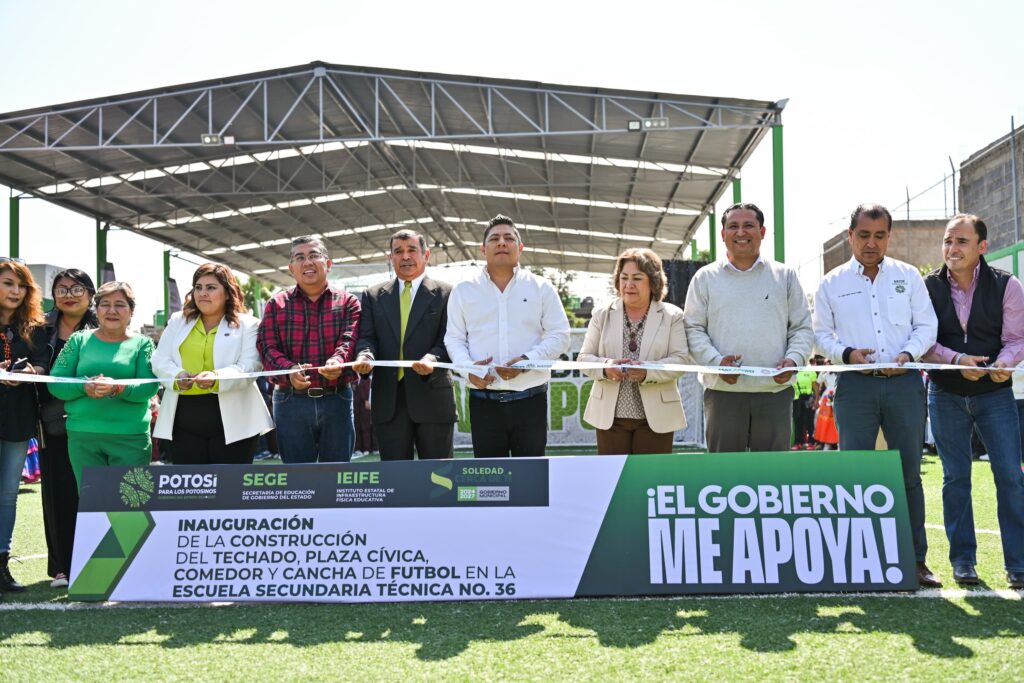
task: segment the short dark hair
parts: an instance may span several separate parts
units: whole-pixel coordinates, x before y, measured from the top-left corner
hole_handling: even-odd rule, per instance
[[[311,244],[316,245],[325,257],[329,258],[329,253],[324,243],[321,238],[313,235],[307,235],[294,238],[291,243],[290,252],[290,256],[294,254],[295,248],[307,244]]]
[[[425,238],[421,233],[408,229],[402,229],[391,235],[389,242],[389,251],[393,249],[393,243],[396,239],[403,240],[418,239],[421,251],[426,253],[427,249]]]
[[[488,223],[483,234],[483,239],[485,243],[490,231],[495,227],[501,225],[506,225],[512,228],[517,241],[521,243],[522,242],[520,234],[515,224],[511,218],[502,214],[496,214]]]
[[[760,226],[764,227],[764,215],[761,209],[753,203],[734,203],[723,211],[721,218],[721,225],[724,227],[727,222],[729,213],[734,211],[741,210],[752,211],[755,215]]]
[[[863,215],[874,220],[885,218],[887,222],[887,228],[890,232],[892,228],[892,217],[889,211],[883,206],[879,204],[869,203],[865,203],[857,206],[851,214],[850,223],[848,230],[851,231],[855,228],[859,219]]]
[[[987,240],[987,226],[983,220],[978,216],[974,214],[957,214],[949,220],[946,227],[948,228],[961,223],[971,223],[979,239],[979,242]]]

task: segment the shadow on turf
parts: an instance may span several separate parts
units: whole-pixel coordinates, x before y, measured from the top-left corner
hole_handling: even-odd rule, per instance
[[[534,636],[553,639],[596,639],[602,647],[627,650],[647,645],[662,637],[676,639],[683,648],[693,636],[738,634],[742,648],[762,654],[798,650],[802,638],[826,635],[842,638],[858,638],[880,633],[906,635],[920,653],[946,658],[971,658],[975,653],[964,640],[1024,637],[1024,626],[1018,601],[966,597],[962,604],[940,599],[874,598],[808,598],[755,599],[610,600],[380,605],[296,605],[202,608],[5,612],[0,620],[0,651],[5,642],[24,642],[23,634],[44,633],[51,649],[117,643],[128,647],[139,644],[178,648],[214,643],[267,645],[273,642],[298,648],[340,642],[365,643],[403,643],[415,646],[415,655],[422,661],[441,661],[457,656],[472,645],[512,641]],[[552,617],[560,623],[549,627]]]

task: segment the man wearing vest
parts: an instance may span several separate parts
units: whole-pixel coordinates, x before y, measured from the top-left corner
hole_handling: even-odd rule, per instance
[[[928,275],[925,281],[939,324],[937,342],[923,359],[928,362],[964,365],[963,371],[931,371],[928,403],[937,450],[943,467],[943,512],[955,582],[969,586],[980,582],[976,570],[976,542],[971,497],[972,452],[971,445],[972,428],[977,428],[987,449],[996,486],[998,518],[1008,583],[1012,589],[1024,589],[1024,475],[1021,470],[1019,420],[1010,380],[1014,366],[1024,358],[1024,286],[1007,272],[990,267],[982,256],[987,248],[987,225],[977,216],[960,214],[948,221],[943,240],[944,267]],[[1006,369],[995,371],[968,369],[984,366]]]
[[[814,447],[814,423],[816,400],[816,385],[818,376],[816,372],[808,370],[803,370],[795,374],[794,389],[793,418],[794,426],[794,447],[790,450],[799,450],[803,447],[811,451]]]

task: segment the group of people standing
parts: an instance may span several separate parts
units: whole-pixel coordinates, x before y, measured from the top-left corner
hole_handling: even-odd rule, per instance
[[[466,369],[474,457],[544,456],[548,422],[546,362],[567,353],[571,331],[555,286],[520,266],[523,239],[513,220],[500,214],[488,222],[480,249],[486,263],[477,276],[453,286],[426,276],[430,253],[424,235],[407,229],[390,236],[389,257],[396,277],[364,290],[361,299],[328,283],[331,257],[320,237],[294,239],[287,267],[296,285],[273,295],[259,321],[247,312],[235,277],[224,265],[204,264],[196,271],[182,311],[172,316],[158,345],[127,330],[136,304],[130,285],[114,281],[97,288],[82,271],[65,270],[53,281],[54,312],[43,318],[38,287],[22,262],[0,259],[0,322],[3,369],[83,380],[39,386],[8,380],[0,390],[0,590],[20,590],[7,568],[20,465],[38,418],[43,423],[43,499],[53,585],[67,585],[78,490],[85,467],[146,464],[151,450],[148,403],[161,387],[164,395],[153,435],[173,441],[175,463],[197,465],[251,463],[258,437],[274,427],[284,463],[348,462],[354,446],[353,389],[359,375],[372,374],[371,418],[382,460],[452,457],[456,407],[450,363]],[[628,249],[617,257],[612,278],[615,298],[593,313],[578,360],[602,366],[585,372],[594,380],[583,416],[596,428],[598,454],[671,453],[674,432],[686,424],[675,371],[642,367],[644,363],[775,367],[775,377],[753,377],[740,373],[702,374],[708,451],[788,451],[792,437],[794,370],[806,364],[815,346],[832,364],[940,362],[965,366],[962,371],[935,371],[927,398],[944,473],[943,504],[955,581],[977,583],[974,530],[970,503],[971,425],[978,426],[992,459],[1007,575],[1011,587],[1024,588],[1024,479],[1010,372],[1024,357],[1024,293],[1019,280],[986,264],[987,228],[978,216],[958,215],[948,225],[943,246],[946,266],[923,279],[914,267],[885,256],[893,221],[884,206],[861,205],[852,213],[848,234],[854,258],[821,281],[812,312],[794,269],[761,256],[765,216],[754,204],[738,203],[721,215],[726,258],[700,269],[690,283],[684,309],[663,301],[668,283],[659,257],[649,249]],[[841,450],[873,450],[879,429],[901,457],[920,585],[941,585],[925,563],[927,548],[920,469],[926,398],[919,374],[900,368],[841,372],[836,381],[834,406]],[[250,373],[273,369],[272,416]],[[161,382],[118,383],[159,377]]]

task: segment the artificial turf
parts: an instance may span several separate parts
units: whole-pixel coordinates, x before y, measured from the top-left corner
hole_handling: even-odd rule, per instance
[[[778,680],[783,679],[880,680],[1019,680],[1023,665],[1024,607],[1018,594],[985,590],[1005,588],[998,534],[978,534],[980,589],[957,597],[898,595],[801,596],[339,605],[154,606],[65,609],[64,591],[48,588],[38,486],[25,486],[20,497],[13,553],[30,558],[12,564],[12,571],[31,587],[25,594],[8,594],[0,604],[0,681],[81,680],[388,680],[430,678],[495,680],[610,679]],[[975,515],[978,529],[997,530],[994,491],[987,463],[975,463]],[[941,469],[935,457],[927,457],[923,466],[929,525],[941,526]],[[929,528],[930,564],[951,588],[945,537],[940,528]]]

